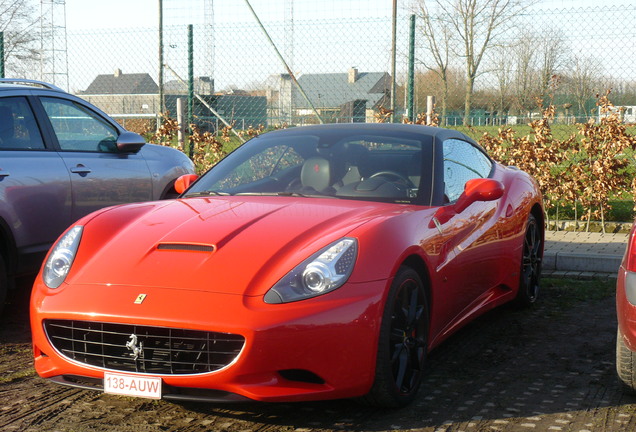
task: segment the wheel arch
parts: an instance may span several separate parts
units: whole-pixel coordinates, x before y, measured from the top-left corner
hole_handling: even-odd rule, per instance
[[[530,213],[534,216],[537,221],[538,225],[542,228],[540,232],[541,232],[541,236],[542,248],[546,247],[545,246],[545,214],[540,204],[536,202],[531,209]],[[541,252],[543,255],[543,248]]]
[[[424,259],[420,256],[416,254],[412,254],[404,259],[401,266],[407,266],[411,268],[416,271],[422,281],[426,296],[429,312],[429,318],[430,316],[432,299],[431,280],[429,270],[427,265]]]
[[[0,218],[0,254],[4,261],[7,268],[7,273],[10,275],[14,273],[17,265],[17,257],[15,241],[7,223],[4,219]]]

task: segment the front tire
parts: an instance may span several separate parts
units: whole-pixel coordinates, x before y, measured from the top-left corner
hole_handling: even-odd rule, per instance
[[[539,284],[542,266],[543,250],[543,231],[534,215],[530,214],[527,221],[523,244],[522,260],[521,264],[519,288],[516,299],[516,303],[522,307],[527,307],[535,303],[539,294]]]
[[[423,284],[417,272],[409,267],[401,267],[395,276],[389,292],[383,314],[379,338],[375,377],[374,383],[370,391],[363,399],[366,404],[382,407],[400,407],[406,405],[415,399],[422,380],[428,348],[429,317],[428,304]]]
[[[636,353],[630,350],[625,344],[620,329],[617,330],[616,353],[616,369],[619,380],[625,390],[631,393],[636,393]]]

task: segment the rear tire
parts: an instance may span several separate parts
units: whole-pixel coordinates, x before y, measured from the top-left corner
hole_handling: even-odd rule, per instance
[[[631,393],[636,393],[636,353],[630,350],[625,344],[620,329],[617,330],[616,353],[616,368],[619,381],[625,390]]]
[[[369,393],[362,398],[363,402],[370,405],[389,408],[405,406],[415,399],[423,377],[428,345],[429,317],[428,304],[423,284],[418,274],[411,268],[403,266],[398,271],[390,288],[383,314],[378,344],[375,378],[374,383]]]
[[[3,258],[0,254],[0,315],[1,317],[5,304],[5,302],[8,289],[8,280],[6,266],[4,262]]]
[[[521,263],[519,289],[516,298],[517,305],[521,307],[528,307],[535,303],[538,297],[540,289],[539,287],[542,264],[543,244],[543,231],[533,214],[529,214],[526,224],[526,228],[523,243],[522,261]]]

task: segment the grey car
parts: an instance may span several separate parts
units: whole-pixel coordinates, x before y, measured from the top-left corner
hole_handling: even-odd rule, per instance
[[[147,144],[140,135],[125,130],[107,115],[92,105],[49,84],[27,80],[0,79],[0,311],[8,288],[17,276],[30,274],[37,271],[48,249],[61,233],[75,220],[99,208],[129,202],[157,200],[176,196],[173,186],[178,176],[194,173],[194,166],[186,155],[172,148]]]

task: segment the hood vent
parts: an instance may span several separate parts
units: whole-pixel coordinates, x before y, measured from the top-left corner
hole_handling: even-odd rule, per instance
[[[201,244],[181,243],[162,243],[157,246],[157,250],[183,251],[203,252],[207,252],[211,253],[216,250],[216,246],[214,245]]]

